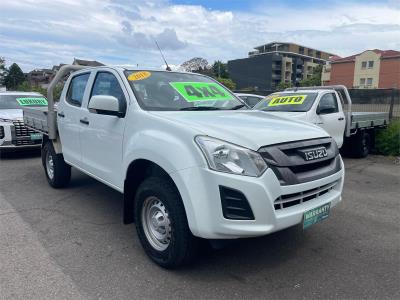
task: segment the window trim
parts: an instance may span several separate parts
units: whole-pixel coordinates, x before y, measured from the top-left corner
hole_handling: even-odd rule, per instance
[[[98,75],[102,73],[106,73],[110,74],[115,77],[120,87],[124,97],[123,101],[124,102],[119,104],[123,104],[123,108],[119,107],[121,114],[122,112],[121,117],[124,118],[126,114],[127,108],[127,98],[123,88],[122,87],[121,83],[119,82],[118,78],[113,72],[106,70],[97,70],[96,73],[92,83],[87,104],[87,108],[90,113],[96,113],[92,111],[89,108],[90,101],[92,97],[93,91]]]
[[[75,75],[70,78],[68,89],[65,96],[65,102],[70,105],[72,106],[81,108],[84,101],[83,100],[88,83],[90,78],[91,72],[92,71],[87,71],[89,72],[83,72]],[[78,77],[84,75],[88,75],[88,77],[84,91],[82,98],[82,102],[78,105],[78,101],[70,101],[69,97],[68,96],[71,89],[73,80]]]

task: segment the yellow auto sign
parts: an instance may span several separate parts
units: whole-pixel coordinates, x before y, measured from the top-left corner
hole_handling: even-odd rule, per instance
[[[308,95],[295,95],[291,96],[285,96],[275,97],[269,102],[268,106],[290,105],[296,105],[303,104],[307,96]]]

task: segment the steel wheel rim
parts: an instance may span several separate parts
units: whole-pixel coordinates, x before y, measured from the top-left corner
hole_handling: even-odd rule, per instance
[[[158,198],[154,196],[150,196],[144,200],[141,213],[142,223],[143,229],[146,237],[151,246],[158,251],[163,251],[168,248],[171,238],[171,224],[168,212],[164,204]]]
[[[54,163],[53,158],[51,153],[47,152],[46,155],[46,171],[49,178],[52,179],[54,178]]]

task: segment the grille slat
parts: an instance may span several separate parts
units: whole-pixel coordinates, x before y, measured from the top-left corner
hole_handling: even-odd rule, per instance
[[[29,135],[37,132],[25,126],[23,121],[18,120],[14,120],[13,123],[15,130],[15,136],[18,137],[31,136]]]
[[[278,198],[274,201],[274,206],[275,210],[283,209],[291,206],[298,205],[311,200],[316,199],[321,196],[329,192],[336,186],[338,182],[336,180],[335,182],[316,188],[294,194],[283,195]]]

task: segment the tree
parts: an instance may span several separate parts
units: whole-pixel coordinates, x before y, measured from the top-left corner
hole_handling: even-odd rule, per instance
[[[5,83],[5,77],[6,77],[8,72],[7,71],[6,67],[5,66],[5,59],[2,57],[0,57],[0,87],[4,85]]]
[[[8,71],[8,73],[5,78],[5,84],[7,88],[8,89],[16,90],[14,89],[16,89],[18,85],[22,84],[25,80],[25,77],[20,67],[15,63],[13,63],[10,67]]]
[[[227,64],[222,62],[218,60],[217,62],[216,60],[212,66],[212,70],[215,77],[228,78],[229,78],[229,74],[227,70]]]
[[[185,62],[180,65],[179,69],[183,70],[187,72],[193,72],[205,70],[210,68],[207,60],[203,58],[197,57],[195,57]]]
[[[231,90],[235,90],[236,89],[236,85],[231,79],[227,78],[223,78],[219,77],[220,78],[216,78],[217,81],[226,87]]]
[[[321,86],[321,79],[322,69],[322,65],[319,65],[314,68],[313,75],[309,78],[300,81],[300,86]]]
[[[288,88],[292,87],[292,83],[290,82],[281,82],[276,86],[276,90],[281,91],[286,90],[284,89]]]

